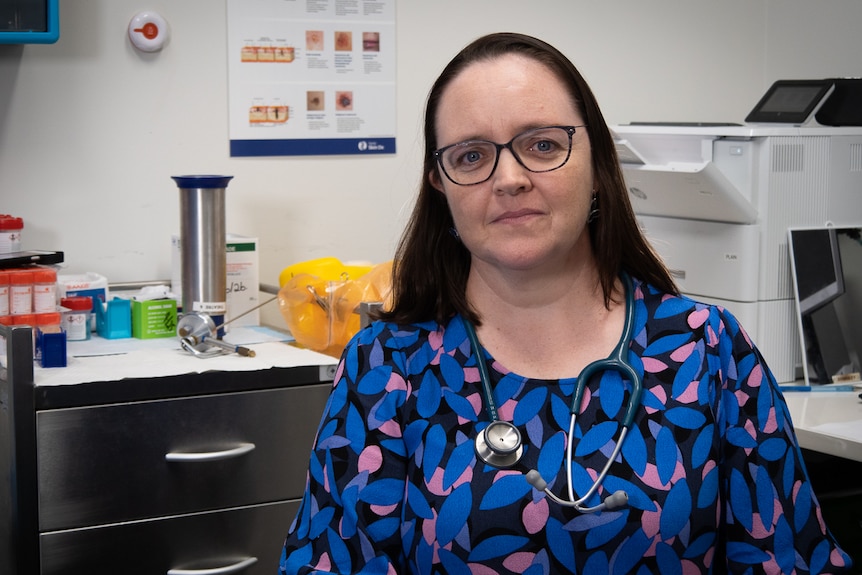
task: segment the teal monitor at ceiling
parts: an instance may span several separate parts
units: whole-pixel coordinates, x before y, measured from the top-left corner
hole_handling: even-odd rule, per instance
[[[46,44],[55,43],[59,37],[59,13],[58,0],[1,0],[0,5],[0,44]]]

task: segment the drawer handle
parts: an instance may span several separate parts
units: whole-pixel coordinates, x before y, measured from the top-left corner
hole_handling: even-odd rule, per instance
[[[206,452],[170,452],[165,455],[166,461],[173,462],[201,462],[223,460],[241,456],[252,451],[256,447],[254,443],[241,443],[236,447],[226,450]]]
[[[218,568],[202,569],[171,569],[167,571],[167,575],[226,575],[239,572],[249,567],[257,562],[257,557],[250,557],[234,564]]]

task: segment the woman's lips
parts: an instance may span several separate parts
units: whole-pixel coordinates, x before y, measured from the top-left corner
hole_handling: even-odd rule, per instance
[[[493,223],[504,223],[517,222],[533,216],[540,215],[541,211],[530,209],[522,209],[520,210],[504,212],[492,220]]]

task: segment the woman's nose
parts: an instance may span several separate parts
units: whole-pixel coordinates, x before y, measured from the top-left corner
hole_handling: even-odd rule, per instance
[[[504,148],[500,150],[497,166],[495,170],[493,182],[495,192],[500,193],[516,194],[528,190],[531,184],[529,176],[529,171],[523,166],[509,149]]]

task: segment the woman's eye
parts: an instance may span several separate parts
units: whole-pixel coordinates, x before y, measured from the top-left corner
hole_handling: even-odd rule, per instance
[[[482,156],[480,152],[474,150],[468,152],[462,157],[462,161],[468,163],[474,163],[480,160]]]
[[[483,161],[484,157],[484,153],[478,149],[466,149],[457,154],[453,161],[453,165],[463,168],[469,168]]]
[[[540,152],[548,152],[552,151],[556,148],[557,144],[550,140],[540,140],[536,142],[530,147],[535,151]]]

